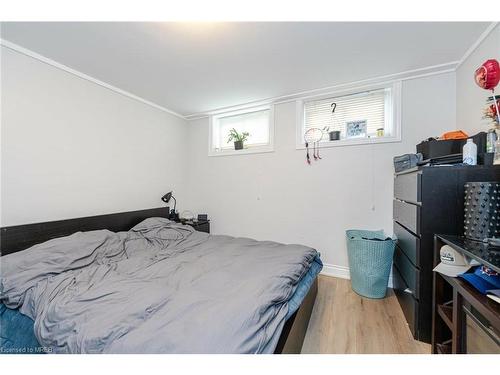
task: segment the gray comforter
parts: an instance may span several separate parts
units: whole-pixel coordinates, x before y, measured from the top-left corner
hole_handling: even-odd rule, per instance
[[[317,254],[314,249],[298,245],[290,245],[224,236],[211,236],[161,218],[150,218],[128,231],[116,233],[105,230],[82,232],[43,243],[24,251],[0,257],[0,298],[7,307],[17,308],[35,321],[35,334],[41,345],[51,347],[55,352],[72,353],[268,353],[273,352],[285,321],[287,305],[299,281]]]

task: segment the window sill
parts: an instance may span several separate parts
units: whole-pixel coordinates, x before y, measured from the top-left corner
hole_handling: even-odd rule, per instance
[[[343,147],[348,146],[356,146],[372,144],[391,143],[396,143],[401,142],[401,137],[383,137],[379,138],[373,138],[351,139],[345,139],[334,141],[325,141],[320,143],[319,148]],[[297,144],[296,147],[297,150],[302,150],[306,149],[305,142],[301,144]],[[311,146],[308,148],[312,148],[312,144]]]
[[[246,155],[250,154],[267,153],[274,152],[274,148],[270,147],[256,147],[254,148],[248,148],[240,150],[235,150],[233,149],[220,151],[210,150],[208,154],[209,157],[214,156],[225,156]]]

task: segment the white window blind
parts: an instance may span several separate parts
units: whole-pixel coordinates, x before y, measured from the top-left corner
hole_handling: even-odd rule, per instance
[[[233,142],[227,142],[230,130],[234,128],[238,133],[247,132],[249,133],[248,139],[244,142],[246,147],[251,147],[269,145],[270,141],[270,108],[232,115],[223,115],[215,116],[212,131],[213,138],[212,143],[212,149],[217,150],[235,149]]]
[[[390,125],[391,97],[391,88],[384,88],[375,90],[337,97],[308,101],[304,103],[304,131],[313,128],[323,129],[325,127],[329,127],[329,131],[340,131],[341,139],[346,138],[346,124],[349,122],[366,121],[366,137],[372,137],[377,135],[377,129],[384,128],[384,136],[391,136],[392,129]],[[323,141],[328,141],[328,134],[324,134]],[[336,104],[335,110],[332,114],[332,103]]]

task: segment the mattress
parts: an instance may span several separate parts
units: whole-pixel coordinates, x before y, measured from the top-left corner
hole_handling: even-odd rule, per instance
[[[319,256],[316,256],[314,260],[311,264],[308,271],[304,275],[299,282],[295,291],[291,298],[288,302],[288,312],[286,316],[287,320],[293,315],[300,306],[309,291],[310,288],[319,273],[322,269],[323,265],[321,261]]]
[[[32,319],[22,314],[16,309],[10,309],[0,302],[0,354],[43,354],[46,350],[50,352],[50,348],[42,348],[38,342],[34,333],[34,323]],[[311,264],[309,269],[300,280],[294,293],[288,303],[288,312],[286,318],[287,320],[297,311],[322,267],[322,263],[318,255]]]

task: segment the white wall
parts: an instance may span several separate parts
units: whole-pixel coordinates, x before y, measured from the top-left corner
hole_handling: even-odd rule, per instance
[[[10,225],[161,206],[159,197],[170,188],[178,194],[180,211],[189,209],[197,213],[206,212],[212,219],[212,232],[310,245],[321,251],[325,263],[342,267],[347,265],[344,231],[349,228],[367,228],[392,230],[392,159],[394,155],[411,152],[420,140],[455,128],[455,73],[450,73],[404,81],[402,88],[402,142],[398,143],[342,147],[322,149],[323,160],[310,166],[305,165],[305,151],[295,149],[295,103],[280,104],[275,107],[276,145],[273,153],[216,157],[208,157],[208,119],[187,122],[58,69],[2,47],[1,118],[1,204],[1,226]]]
[[[190,121],[189,129],[188,200],[188,208],[196,212],[206,212],[211,216],[213,233],[252,237],[261,240],[268,239],[288,243],[300,243],[312,246],[321,251],[324,263],[344,267],[348,265],[345,241],[345,230],[351,228],[384,229],[392,234],[393,156],[414,151],[415,145],[425,138],[455,129],[455,75],[453,72],[402,82],[402,142],[385,144],[338,147],[320,150],[324,159],[309,166],[305,164],[305,151],[295,149],[295,103],[278,104],[275,108],[275,153],[208,157],[208,118]]]
[[[186,121],[92,83],[34,59],[2,47],[1,118],[1,225],[3,226],[163,206],[160,197],[172,188],[181,200],[184,189],[185,173],[184,159],[187,130]]]
[[[500,24],[498,24],[474,51],[459,67],[456,72],[457,98],[457,128],[464,130],[471,135],[481,131],[487,131],[489,128],[490,121],[482,119],[486,98],[491,95],[491,91],[487,91],[477,86],[474,81],[474,72],[485,61],[492,58],[500,60]],[[497,87],[496,94],[500,94],[500,87]]]

